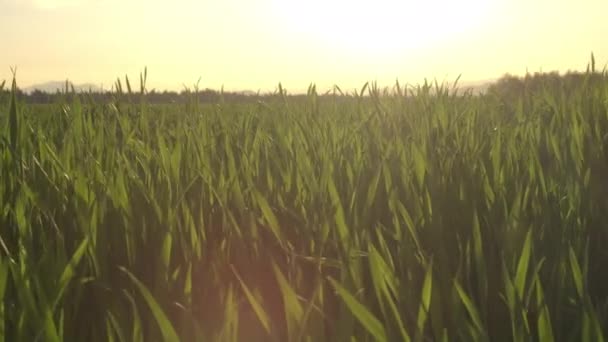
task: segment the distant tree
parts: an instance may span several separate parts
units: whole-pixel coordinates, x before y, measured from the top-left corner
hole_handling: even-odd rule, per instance
[[[558,72],[526,74],[524,77],[518,77],[507,74],[488,87],[488,93],[498,95],[506,101],[512,101],[522,97],[526,93],[546,90],[552,92],[570,92],[576,89],[580,89],[582,85],[595,86],[602,82],[606,82],[608,74],[604,73],[584,73],[570,71],[561,76]]]
[[[488,87],[488,93],[494,93],[503,97],[507,97],[504,99],[508,101],[513,101],[514,99],[522,96],[525,89],[524,84],[524,80],[518,77],[506,74],[493,84]]]
[[[27,102],[30,103],[38,103],[36,104],[42,103],[46,103],[50,102],[50,99],[51,95],[47,93],[37,89],[27,96]]]

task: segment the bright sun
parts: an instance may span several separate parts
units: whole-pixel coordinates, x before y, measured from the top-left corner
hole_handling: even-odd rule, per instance
[[[401,52],[447,41],[460,36],[468,34],[477,29],[482,29],[483,22],[488,20],[490,16],[492,0],[378,0],[371,1],[351,0],[275,0],[275,8],[284,21],[287,30],[307,37],[331,47],[354,53],[365,54],[371,51],[375,54],[385,54]]]

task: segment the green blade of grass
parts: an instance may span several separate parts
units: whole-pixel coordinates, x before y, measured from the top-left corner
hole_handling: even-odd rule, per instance
[[[569,260],[571,271],[577,294],[579,297],[579,299],[582,299],[584,294],[583,291],[583,279],[582,272],[575,253],[571,246],[569,249]]]
[[[335,280],[330,277],[328,279],[340,297],[344,302],[350,311],[370,334],[374,337],[376,341],[387,341],[386,333],[384,328],[380,321],[370,312],[352,295]]]
[[[145,301],[148,305],[157,323],[163,337],[164,341],[176,342],[180,340],[170,321],[158,303],[150,292],[143,283],[142,283],[130,272],[124,267],[120,267],[120,270],[125,273],[138,289],[143,297]]]
[[[538,277],[535,283],[537,300],[537,304],[540,308],[540,314],[538,318],[537,324],[538,334],[539,341],[544,341],[551,342],[555,341],[551,322],[550,313],[546,303],[543,289],[540,281]]]
[[[531,239],[532,229],[527,234],[518,264],[515,277],[514,284],[516,288],[518,295],[523,298],[526,281],[526,277],[528,269],[530,259],[531,251]]]
[[[478,311],[473,303],[471,299],[462,288],[455,280],[454,285],[458,294],[468,313],[478,333],[483,334],[484,330],[482,321]]]
[[[433,266],[432,261],[428,266],[425,277],[423,282],[421,294],[421,300],[418,313],[417,320],[417,324],[418,332],[417,336],[416,341],[420,341],[422,338],[430,307],[433,283],[433,278],[432,274]]]
[[[284,242],[278,221],[269,204],[262,194],[257,191],[253,191],[254,197],[259,207],[262,212],[270,230],[275,237],[277,241],[281,244]]]
[[[4,259],[0,253],[0,342],[6,341],[6,330],[5,323],[6,319],[5,304],[4,306],[5,301],[4,299],[6,288],[9,271],[8,262],[10,261]]]
[[[397,323],[402,341],[410,341],[410,337],[406,330],[396,303],[393,297],[398,294],[395,276],[392,273],[387,263],[382,258],[376,248],[372,245],[369,246],[369,255],[370,269],[374,288],[383,312],[385,312],[384,303],[387,302],[394,319]]]
[[[127,299],[130,305],[131,309],[132,322],[131,325],[131,340],[129,341],[136,342],[143,342],[143,338],[142,323],[138,308],[134,298],[130,293],[123,289],[123,294]]]
[[[109,332],[108,330],[108,335],[113,337],[115,335],[117,336],[119,341],[122,342],[127,342],[128,340],[126,339],[122,328],[115,317],[112,313],[113,312],[108,312],[107,314],[108,326]]]
[[[58,288],[58,292],[56,298],[55,298],[53,307],[56,308],[63,295],[66,289],[69,282],[73,278],[75,273],[75,269],[79,263],[87,248],[89,244],[89,239],[85,238],[81,243],[66,266],[59,280]]]
[[[13,154],[17,152],[18,130],[17,104],[17,100],[16,95],[17,91],[17,87],[15,71],[13,71],[13,77],[11,90],[11,94],[9,108],[9,137],[11,149],[13,150]]]
[[[285,316],[286,316],[288,327],[289,336],[296,336],[296,330],[298,325],[301,325],[304,311],[299,301],[296,293],[290,285],[281,271],[274,261],[271,264],[283,298]]]
[[[271,333],[270,328],[270,320],[267,314],[260,303],[258,302],[253,294],[246,285],[240,276],[235,268],[231,265],[232,270],[234,274],[238,280],[244,292],[246,297],[256,316],[262,325],[265,331],[269,334]]]

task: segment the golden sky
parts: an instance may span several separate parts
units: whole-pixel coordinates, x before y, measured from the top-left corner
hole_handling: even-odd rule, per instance
[[[584,70],[593,51],[600,69],[608,63],[608,0],[298,0],[220,0],[212,1],[174,0],[0,0],[0,80],[10,78],[10,66],[17,66],[19,86],[68,78],[76,84],[90,82],[109,88],[114,80],[127,74],[135,81],[144,67],[148,66],[149,88],[180,90],[201,78],[200,88],[218,88],[222,86],[229,90],[274,90],[279,82],[291,92],[302,91],[313,81],[323,90],[336,84],[345,89],[359,87],[366,81],[376,81],[381,85],[392,85],[397,78],[403,83],[417,83],[425,78],[452,81],[461,73],[463,81],[479,81],[501,76],[505,73],[522,74],[527,71]]]

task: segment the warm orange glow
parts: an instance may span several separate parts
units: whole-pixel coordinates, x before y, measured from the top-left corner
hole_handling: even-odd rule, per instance
[[[608,0],[555,1],[543,0],[386,0],[369,1],[353,0],[230,0],[214,1],[176,0],[172,1],[150,0],[0,0],[0,34],[2,38],[0,58],[0,80],[10,78],[10,66],[18,66],[18,82],[24,85],[68,78],[76,83],[90,82],[108,87],[117,78],[128,74],[135,78],[146,65],[149,71],[149,86],[156,88],[181,89],[183,84],[191,85],[202,76],[201,87],[234,89],[271,90],[281,81],[290,91],[303,90],[313,81],[322,89],[337,84],[344,88],[360,87],[365,81],[375,80],[382,84],[392,84],[397,77],[403,82],[419,82],[423,77],[454,80],[461,73],[463,81],[483,80],[498,77],[505,73],[521,74],[526,71],[584,69],[592,51],[600,67],[608,62],[608,22],[604,19],[608,10]]]
[[[380,0],[376,1],[350,0],[340,0],[328,1],[324,0],[292,1],[275,0],[275,9],[284,22],[287,30],[296,35],[307,36],[337,50],[345,50],[359,57],[386,55],[406,52],[443,43],[462,35],[473,34],[475,29],[482,29],[495,14],[492,10],[496,2],[480,0],[462,0],[458,1],[440,0]]]

